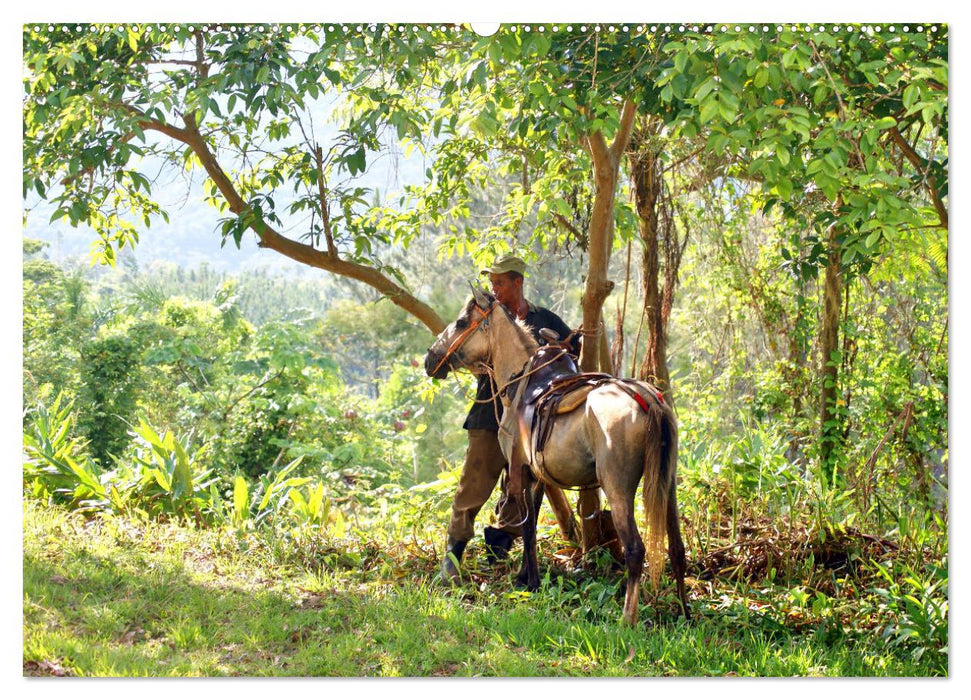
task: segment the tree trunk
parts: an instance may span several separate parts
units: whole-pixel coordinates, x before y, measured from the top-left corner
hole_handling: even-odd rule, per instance
[[[666,357],[667,337],[667,324],[683,248],[674,231],[674,226],[669,215],[662,224],[659,214],[663,184],[659,158],[661,150],[650,138],[657,135],[650,125],[644,125],[633,134],[628,157],[642,246],[643,307],[647,328],[647,343],[644,356],[639,368],[632,368],[639,378],[655,384],[663,393],[669,402],[673,400]],[[663,288],[661,282],[661,262],[663,255],[665,266],[665,276]]]
[[[636,369],[638,378],[655,383],[663,392],[668,393],[668,376],[664,349],[665,343],[665,331],[661,320],[662,298],[659,278],[660,262],[657,204],[661,189],[661,184],[657,164],[657,154],[643,147],[629,154],[632,182],[634,189],[636,210],[639,218],[639,233],[642,244],[642,269],[643,301],[647,330],[645,353],[640,368]]]
[[[625,101],[619,127],[612,144],[608,146],[601,131],[586,136],[586,145],[593,161],[595,189],[594,202],[589,227],[589,263],[582,303],[582,326],[584,334],[580,362],[581,372],[610,371],[609,351],[603,324],[603,305],[615,284],[606,278],[614,239],[614,210],[621,160],[628,143],[636,111],[633,102]],[[600,509],[599,490],[580,491],[577,508],[580,518],[583,551],[588,551],[602,543],[602,531],[597,513]]]
[[[586,136],[586,145],[593,161],[595,193],[588,233],[589,262],[582,302],[582,317],[584,340],[581,351],[580,368],[584,371],[599,371],[602,367],[601,337],[604,333],[602,308],[615,283],[607,279],[607,274],[614,237],[614,218],[615,202],[621,159],[629,140],[635,114],[634,104],[628,100],[624,105],[619,128],[612,144],[608,146],[601,131]]]
[[[841,250],[834,227],[830,228],[828,243],[828,259],[825,275],[823,317],[821,327],[821,356],[820,377],[821,385],[820,408],[820,456],[821,476],[824,486],[833,486],[836,474],[836,459],[841,439],[840,421],[837,403],[839,372],[839,328],[842,287]]]

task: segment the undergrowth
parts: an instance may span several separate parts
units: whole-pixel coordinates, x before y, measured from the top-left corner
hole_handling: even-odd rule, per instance
[[[688,580],[694,621],[681,619],[669,579],[642,597],[641,623],[633,629],[619,625],[623,590],[608,554],[594,553],[584,559],[556,536],[550,521],[543,526],[539,543],[544,585],[533,595],[512,587],[518,549],[510,561],[490,568],[479,545],[469,547],[465,579],[455,588],[433,582],[438,560],[436,528],[401,535],[350,528],[338,538],[319,528],[256,531],[229,527],[199,527],[190,521],[163,522],[100,513],[90,517],[26,497],[24,504],[24,673],[30,675],[129,676],[563,676],[923,676],[947,674],[947,570],[895,571],[901,559],[863,562],[853,575],[820,569],[819,580],[829,577],[831,588],[704,575],[696,563]]]
[[[638,627],[620,626],[623,587],[618,566],[604,548],[583,555],[575,544],[559,539],[554,519],[543,513],[540,524],[541,590],[531,594],[513,587],[520,549],[498,566],[488,566],[478,537],[464,555],[462,583],[453,589],[433,583],[458,467],[446,467],[436,480],[410,486],[349,478],[329,479],[301,474],[299,459],[254,479],[238,473],[228,480],[209,471],[191,437],[153,429],[144,421],[133,427],[129,455],[106,468],[90,457],[85,442],[74,435],[72,406],[59,400],[31,412],[24,431],[24,673],[32,675],[314,675],[339,676],[394,675],[587,675],[928,676],[948,674],[948,529],[946,504],[903,502],[893,508],[861,510],[852,489],[822,491],[797,462],[729,455],[684,453],[679,499],[689,565],[687,582],[694,621],[683,621],[669,575],[656,591],[645,585]],[[749,442],[774,445],[769,435]]]

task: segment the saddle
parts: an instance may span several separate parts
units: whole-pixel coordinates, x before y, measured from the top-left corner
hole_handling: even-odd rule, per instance
[[[518,377],[514,376],[506,391],[513,393],[510,413],[515,415],[516,432],[513,436],[510,454],[514,456],[509,464],[529,465],[536,454],[542,451],[552,432],[557,416],[571,412],[582,406],[593,389],[608,383],[618,386],[634,399],[644,411],[650,410],[647,401],[635,387],[633,380],[619,379],[606,373],[580,373],[566,345],[554,343],[539,348],[530,359]],[[536,465],[552,483],[565,488],[549,476],[541,465]],[[663,404],[662,393],[654,389],[655,400]],[[548,334],[541,331],[541,335],[549,340]]]

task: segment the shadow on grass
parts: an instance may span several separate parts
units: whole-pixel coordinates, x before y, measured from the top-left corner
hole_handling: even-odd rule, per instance
[[[25,554],[23,562],[24,592],[24,659],[25,675],[53,675],[58,668],[82,675],[115,676],[220,675],[286,675],[290,673],[312,673],[311,667],[292,668],[292,659],[305,649],[326,647],[334,633],[353,636],[352,622],[367,603],[365,594],[344,591],[298,599],[274,590],[261,589],[259,580],[247,586],[195,582],[182,565],[175,563],[146,562],[141,556],[123,564],[85,551],[67,553],[60,566]],[[351,666],[333,670],[353,673]]]
[[[619,625],[619,578],[549,568],[541,592],[521,595],[495,583],[505,569],[478,574],[493,581],[487,586],[474,579],[454,589],[429,589],[421,576],[382,581],[378,572],[369,572],[364,583],[342,568],[291,594],[281,589],[288,572],[273,566],[273,580],[263,579],[259,563],[203,557],[196,549],[179,558],[166,555],[165,549],[111,548],[105,556],[72,542],[44,556],[28,551],[24,558],[24,675],[147,676],[423,676],[456,675],[513,676],[574,675],[922,675],[927,670],[895,663],[883,669],[865,660],[838,628],[833,638],[797,633],[766,612],[750,610],[744,602],[705,611],[699,600],[694,623],[686,624],[662,604],[661,620],[648,619],[658,599],[645,601],[643,624],[631,629]]]

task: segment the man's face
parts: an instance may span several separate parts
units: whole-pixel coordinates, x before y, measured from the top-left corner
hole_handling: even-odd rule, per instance
[[[489,274],[492,292],[498,301],[506,307],[514,311],[518,311],[517,307],[521,300],[522,278],[515,278],[509,273],[501,274]]]

